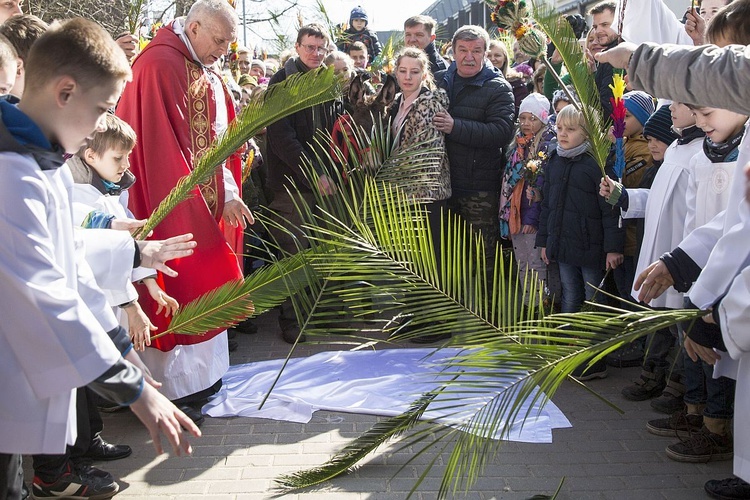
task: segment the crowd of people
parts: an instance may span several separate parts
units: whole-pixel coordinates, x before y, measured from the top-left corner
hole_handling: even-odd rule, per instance
[[[591,132],[558,51],[550,44],[548,65],[492,38],[482,26],[464,25],[453,34],[446,59],[436,45],[435,20],[420,14],[404,21],[404,45],[389,64],[374,64],[383,49],[362,7],[355,7],[340,40],[330,40],[329,30],[318,24],[301,25],[292,51],[274,60],[235,44],[240,19],[227,0],[197,0],[186,16],[164,24],[143,50],[132,33],[113,37],[92,21],[79,18],[47,25],[12,0],[0,4],[0,224],[5,234],[0,245],[4,321],[0,328],[0,374],[5,380],[0,421],[0,499],[26,498],[20,455],[33,455],[33,497],[109,498],[119,490],[114,477],[90,463],[127,457],[132,449],[104,441],[100,412],[129,406],[148,429],[159,453],[163,434],[177,454],[190,452],[187,435],[200,436],[201,406],[220,388],[237,332],[257,332],[252,321],[200,335],[151,336],[165,330],[178,307],[252,271],[263,259],[252,240],[267,237],[252,213],[266,211],[276,222],[270,234],[286,256],[305,247],[300,201],[313,210],[316,196],[334,194],[337,180],[321,174],[313,186],[303,172],[303,160],[315,160],[316,134],[344,129],[366,94],[377,95],[397,148],[427,145],[442,152],[430,171],[436,182],[406,187],[406,192],[424,204],[434,236],[440,234],[441,214],[450,211],[472,226],[491,263],[499,244],[510,247],[520,274],[530,273],[555,308],[567,313],[581,310],[585,300],[602,301],[608,278],[622,308],[697,308],[711,312],[702,322],[663,329],[574,374],[580,381],[606,377],[607,365],[643,367],[639,378],[621,392],[628,400],[645,401],[670,417],[643,422],[651,434],[681,438],[665,450],[671,460],[690,462],[735,459],[735,478],[707,482],[706,491],[715,498],[750,499],[747,420],[748,280],[747,220],[750,187],[747,89],[750,0],[706,0],[679,20],[658,0],[630,0],[623,14],[616,2],[606,0],[590,8],[591,30],[581,15],[564,17],[584,46],[582,65],[591,72],[605,117],[613,111],[612,76],[623,69],[627,74],[621,172],[615,138],[604,171],[592,155]],[[326,65],[352,80],[341,98],[294,113],[270,125],[225,163],[143,241],[131,236],[249,101],[271,85]],[[278,308],[282,338],[289,343],[306,341],[290,300]],[[634,11],[654,13],[661,23],[642,23]],[[415,337],[415,342],[434,343],[450,334]]]

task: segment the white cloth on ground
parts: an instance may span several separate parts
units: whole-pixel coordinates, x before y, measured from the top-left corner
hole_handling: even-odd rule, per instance
[[[454,370],[449,374],[437,375],[440,364],[464,351],[456,348],[437,349],[388,349],[377,351],[332,351],[290,360],[276,386],[262,409],[258,409],[285,360],[264,361],[231,367],[224,377],[222,390],[203,408],[204,413],[214,417],[245,416],[305,423],[310,421],[314,412],[320,410],[388,416],[396,416],[407,410],[411,404],[422,395],[439,387],[443,381],[452,378]],[[570,422],[551,401],[541,408],[538,400],[531,408],[528,402],[517,415],[507,440],[544,443],[552,443],[552,429],[570,427]],[[437,418],[441,424],[456,425],[473,414],[490,399],[489,391],[483,391],[479,397],[474,389],[467,388],[464,394],[440,395],[425,414],[425,418]],[[440,407],[454,405],[456,401],[447,401],[448,397],[461,399],[461,414],[453,415],[456,410]],[[488,379],[497,381],[497,390],[493,395],[501,394],[504,389],[499,379]],[[467,370],[475,381],[479,371]],[[522,426],[523,417],[529,408],[528,417]]]

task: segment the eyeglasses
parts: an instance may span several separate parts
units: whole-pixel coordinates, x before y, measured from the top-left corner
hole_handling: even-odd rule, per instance
[[[304,44],[300,44],[300,45],[304,50],[307,54],[315,54],[313,53],[321,54],[325,54],[327,49],[323,46],[312,45]]]

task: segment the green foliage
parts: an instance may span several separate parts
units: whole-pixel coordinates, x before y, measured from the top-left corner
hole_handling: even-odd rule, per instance
[[[309,338],[330,339],[331,334],[348,333],[347,341],[358,345],[379,341],[366,335],[368,331],[388,332],[392,343],[423,335],[448,332],[453,336],[445,345],[466,349],[435,366],[435,375],[443,381],[443,386],[417,399],[404,414],[382,421],[320,467],[278,478],[282,493],[315,485],[351,470],[369,453],[398,436],[397,450],[408,449],[414,451],[403,467],[416,462],[425,453],[436,452],[413,485],[414,494],[439,455],[446,452],[446,468],[437,497],[441,498],[469,489],[501,446],[496,436],[507,436],[514,422],[525,421],[533,407],[526,402],[545,404],[578,365],[591,364],[630,341],[680,321],[691,321],[703,314],[699,311],[628,311],[603,307],[586,313],[545,315],[534,275],[519,275],[512,262],[498,250],[492,262],[486,262],[482,239],[456,217],[446,213],[440,235],[431,234],[424,203],[429,201],[408,195],[415,182],[436,182],[421,171],[440,162],[443,151],[418,145],[403,151],[395,146],[388,124],[377,124],[370,137],[360,131],[352,140],[363,153],[349,157],[331,146],[329,137],[321,136],[312,158],[305,165],[308,186],[316,186],[322,174],[335,179],[336,194],[325,196],[315,190],[315,204],[299,203],[310,248],[293,256],[284,256],[267,275],[258,275],[253,298],[257,312],[291,295],[303,331]],[[448,428],[424,417],[431,403],[438,401],[441,408],[464,418],[460,423]],[[233,291],[223,298],[230,304],[240,292]],[[473,412],[465,414],[469,403]],[[203,309],[219,310],[217,305]]]
[[[335,99],[341,95],[342,80],[333,74],[333,68],[320,68],[306,73],[293,75],[283,81],[270,87],[241,112],[222,135],[216,138],[202,156],[194,161],[192,172],[179,180],[177,184],[151,215],[136,237],[143,239],[180,203],[189,197],[196,195],[199,185],[205,183],[211,178],[222,163],[262,129],[280,119],[303,109]]]
[[[200,335],[219,328],[228,328],[251,316],[256,316],[282,303],[290,295],[298,293],[305,288],[309,279],[307,275],[307,264],[303,253],[261,268],[243,280],[232,281],[205,294],[180,308],[171,321],[168,329],[151,339],[172,333],[191,335]]]

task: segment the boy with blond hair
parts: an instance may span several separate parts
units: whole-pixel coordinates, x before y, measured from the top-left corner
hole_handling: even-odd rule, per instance
[[[130,171],[128,158],[136,142],[135,132],[126,122],[109,113],[104,118],[103,128],[95,133],[66,164],[70,169],[74,182],[73,195],[74,225],[92,228],[130,229],[127,225],[134,223],[132,213],[127,209],[128,189],[137,181]],[[143,351],[150,343],[151,331],[156,329],[138,303],[138,293],[130,282],[125,282],[116,289],[103,288],[110,304],[115,307],[125,314],[119,321],[129,329],[129,334],[136,350]],[[172,315],[178,308],[177,301],[165,293],[157,284],[155,272],[151,269],[138,268],[133,273],[131,281],[142,282],[149,294],[161,307],[166,315]]]
[[[0,316],[0,376],[5,382],[0,389],[0,398],[4,402],[0,425],[0,495],[11,499],[21,498],[20,454],[58,454],[76,440],[74,389],[84,386],[117,403],[128,404],[148,429],[158,453],[162,451],[160,434],[166,434],[176,454],[192,451],[180,426],[197,437],[201,434],[191,421],[146,382],[141,371],[121,356],[122,337],[127,335],[117,322],[76,248],[81,248],[73,229],[69,192],[72,182],[68,171],[61,168],[64,152],[74,153],[97,128],[106,110],[115,104],[131,72],[122,51],[101,27],[85,19],[74,19],[55,26],[35,43],[27,62],[28,83],[21,103],[17,106],[0,100],[0,162],[6,167],[0,170],[0,228],[4,235],[0,242]],[[174,274],[163,262],[191,254],[195,245],[190,234],[159,242],[133,244],[112,260],[150,266]],[[58,482],[33,493],[37,496],[69,495],[87,498],[99,485],[96,480],[67,469]]]

